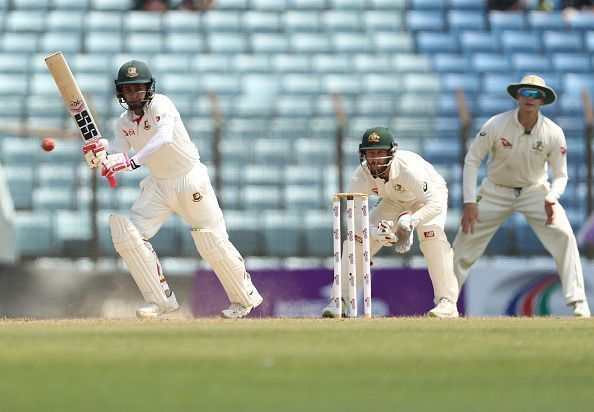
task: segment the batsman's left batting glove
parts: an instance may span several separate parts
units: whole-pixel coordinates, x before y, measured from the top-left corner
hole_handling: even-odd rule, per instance
[[[92,142],[85,144],[82,149],[84,155],[87,163],[90,169],[94,169],[103,163],[107,155],[108,141],[105,139],[99,139]]]
[[[129,156],[127,153],[116,153],[114,154],[108,154],[105,159],[102,163],[102,175],[109,178],[120,172],[133,170],[139,167]]]

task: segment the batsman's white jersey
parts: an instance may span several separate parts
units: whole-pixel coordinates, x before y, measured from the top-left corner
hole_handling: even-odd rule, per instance
[[[151,239],[174,212],[190,225],[193,239],[200,254],[212,267],[228,295],[230,301],[249,308],[260,303],[262,299],[252,284],[249,275],[245,270],[243,258],[229,240],[222,212],[208,176],[206,166],[200,162],[198,150],[190,139],[178,111],[172,101],[164,95],[156,94],[150,104],[144,108],[144,114],[138,118],[130,109],[123,113],[115,124],[115,139],[110,148],[110,152],[127,152],[130,148],[136,152],[132,159],[137,165],[147,165],[151,174],[140,182],[141,194],[132,206],[130,219],[145,240]]]
[[[389,179],[375,178],[369,173],[366,166],[359,166],[352,177],[348,191],[350,193],[364,193],[381,198],[370,212],[370,220],[371,230],[377,230],[378,223],[382,220],[391,220],[395,222],[402,212],[412,211],[412,219],[420,221],[416,230],[420,244],[420,248],[426,260],[429,273],[432,281],[436,303],[444,297],[455,303],[458,298],[458,287],[452,265],[452,251],[444,230],[447,211],[448,190],[444,179],[433,166],[416,153],[398,149],[390,166]],[[378,241],[370,240],[370,252],[373,257],[382,247]],[[342,266],[342,273],[348,273],[348,264],[343,257]],[[343,296],[348,296],[348,282],[343,281]],[[358,230],[357,234],[360,238],[360,219],[358,215],[355,226]],[[362,272],[362,267],[357,267],[358,281]],[[357,243],[358,254],[362,253],[361,243]]]
[[[544,208],[545,199],[555,203],[564,191],[567,183],[567,148],[564,134],[560,127],[540,113],[534,127],[528,133],[518,120],[518,108],[495,116],[488,120],[473,141],[466,156],[463,175],[464,203],[478,203],[479,219],[474,226],[474,233],[465,233],[460,229],[453,244],[454,254],[454,266],[460,288],[466,279],[471,266],[484,252],[489,242],[504,220],[515,211],[523,214],[541,242],[554,258],[561,278],[566,303],[585,300],[583,276],[579,253],[574,235],[564,209],[558,202],[555,206],[555,218],[552,224],[546,225],[547,216]],[[477,194],[477,174],[481,163],[488,154],[487,175],[483,180]],[[551,168],[552,183],[548,183],[548,167]]]

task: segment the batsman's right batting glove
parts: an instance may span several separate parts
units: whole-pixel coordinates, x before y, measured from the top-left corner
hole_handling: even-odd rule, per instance
[[[97,167],[102,164],[106,157],[107,153],[108,141],[105,139],[99,139],[83,146],[82,150],[89,168],[93,169]]]

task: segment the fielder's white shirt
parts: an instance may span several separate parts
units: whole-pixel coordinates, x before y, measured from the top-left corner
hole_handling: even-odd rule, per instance
[[[525,130],[518,120],[518,109],[514,109],[495,116],[488,120],[473,141],[465,158],[465,163],[463,171],[463,187],[464,203],[471,203],[476,202],[477,186],[476,188],[478,170],[484,157],[489,154],[487,165],[487,179],[496,184],[510,188],[547,184],[548,178],[547,168],[550,164],[552,175],[551,187],[546,199],[555,202],[564,191],[568,180],[566,155],[567,149],[565,137],[561,128],[548,118],[539,113],[537,122],[529,134],[525,134]]]
[[[397,150],[390,167],[389,177],[388,181],[381,178],[373,178],[366,165],[358,167],[352,176],[349,188],[349,193],[364,193],[399,202],[418,202],[425,205],[412,214],[412,218],[420,220],[420,225],[441,213],[447,206],[447,199],[444,203],[444,193],[447,197],[446,182],[433,166],[416,153],[404,150]]]
[[[172,101],[166,96],[156,93],[150,104],[144,108],[144,115],[139,118],[130,109],[122,113],[115,126],[114,141],[110,146],[110,152],[128,152],[131,147],[136,154],[131,158],[137,164],[144,164],[149,167],[150,174],[157,178],[168,178],[178,176],[188,172],[199,162],[199,153],[189,136],[178,111]]]

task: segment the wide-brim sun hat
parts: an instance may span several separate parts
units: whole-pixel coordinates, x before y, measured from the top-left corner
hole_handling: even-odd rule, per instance
[[[545,97],[543,105],[551,104],[555,102],[557,97],[555,91],[550,87],[546,85],[545,81],[541,77],[534,75],[528,75],[523,77],[521,81],[517,83],[512,83],[507,87],[507,91],[510,96],[516,100],[517,100],[517,93],[519,90],[524,88],[535,89],[542,91],[544,93]]]

